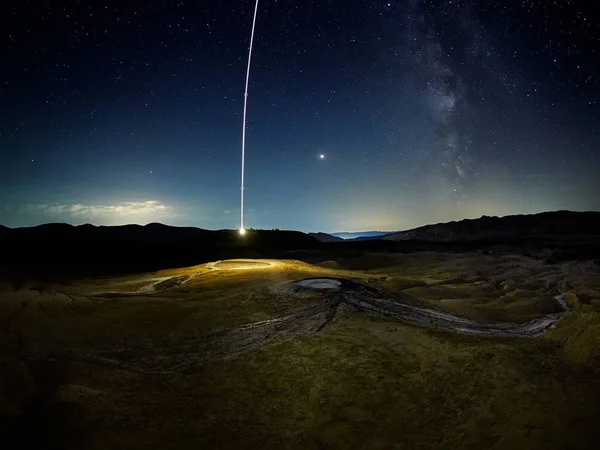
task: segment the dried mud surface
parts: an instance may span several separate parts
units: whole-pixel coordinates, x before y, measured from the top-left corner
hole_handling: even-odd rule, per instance
[[[296,334],[319,333],[344,309],[395,322],[442,330],[448,332],[492,338],[535,338],[543,335],[568,313],[568,308],[561,295],[554,297],[562,310],[522,324],[508,323],[482,323],[437,310],[417,306],[409,296],[384,292],[362,283],[342,278],[330,278],[318,277],[283,283],[271,287],[279,294],[301,296],[313,293],[321,296],[319,303],[315,306],[276,318],[229,328],[213,333],[190,335],[173,343],[166,338],[158,345],[145,344],[139,341],[110,349],[87,348],[83,349],[64,347],[50,359],[36,352],[25,352],[22,359],[37,361],[57,361],[64,360],[88,362],[122,369],[155,373],[176,371],[185,372],[208,360],[217,359],[232,359],[241,354],[256,350],[275,340]],[[79,298],[60,292],[45,292],[52,300],[63,299],[69,309],[77,301],[99,301],[116,296],[133,296],[147,294],[150,288],[160,291],[177,287],[194,277],[186,275],[150,281],[136,292],[102,293]],[[22,338],[17,335],[18,343],[22,346]]]

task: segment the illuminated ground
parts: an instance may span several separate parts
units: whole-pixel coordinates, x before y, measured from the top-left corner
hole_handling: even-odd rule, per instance
[[[42,442],[61,448],[206,448],[584,448],[600,439],[595,424],[600,416],[600,390],[594,369],[600,362],[600,267],[584,263],[548,265],[521,256],[444,255],[430,252],[407,255],[372,255],[311,265],[297,261],[265,260],[230,260],[136,276],[81,281],[66,285],[29,284],[17,290],[6,284],[0,290],[2,385],[0,408],[8,439],[35,447]],[[535,332],[516,335],[543,337],[495,337],[549,319],[554,319]],[[464,326],[486,331],[484,337],[465,334]]]

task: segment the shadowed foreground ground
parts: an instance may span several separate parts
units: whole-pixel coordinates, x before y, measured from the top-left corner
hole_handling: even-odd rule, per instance
[[[0,292],[0,354],[2,363],[0,408],[3,438],[13,448],[262,448],[593,448],[600,438],[596,425],[600,415],[600,388],[595,368],[600,361],[599,267],[584,262],[550,266],[519,256],[450,255],[422,253],[329,262],[314,266],[298,262],[270,260],[236,262],[226,261],[138,276],[74,282],[68,285],[28,284],[16,287],[6,283]],[[401,305],[458,317],[466,322],[523,324],[545,317],[566,314],[545,336],[534,338],[495,338],[465,335],[403,322],[401,318],[369,311],[368,305],[396,309]],[[363,292],[359,298],[353,289],[343,300],[341,291],[299,287],[293,282],[311,278],[337,278]],[[563,295],[570,312],[566,313],[554,297]]]

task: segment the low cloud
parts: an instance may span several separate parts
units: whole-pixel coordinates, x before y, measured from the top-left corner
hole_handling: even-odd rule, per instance
[[[105,222],[142,221],[175,216],[169,207],[156,200],[150,200],[142,202],[125,202],[113,205],[60,204],[48,204],[28,205],[27,210],[41,212],[49,216],[53,216],[62,218],[83,219]]]

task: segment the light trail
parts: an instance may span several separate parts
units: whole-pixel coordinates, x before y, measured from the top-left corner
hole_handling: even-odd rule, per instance
[[[247,110],[248,90],[253,44],[258,7],[259,0],[256,0],[255,5],[252,27],[249,50],[245,87],[244,101],[243,118],[242,141],[242,151],[241,174],[241,198],[240,221],[240,227],[239,231],[241,235],[245,235],[244,220],[244,187],[245,165],[245,154],[246,132],[246,122]]]

